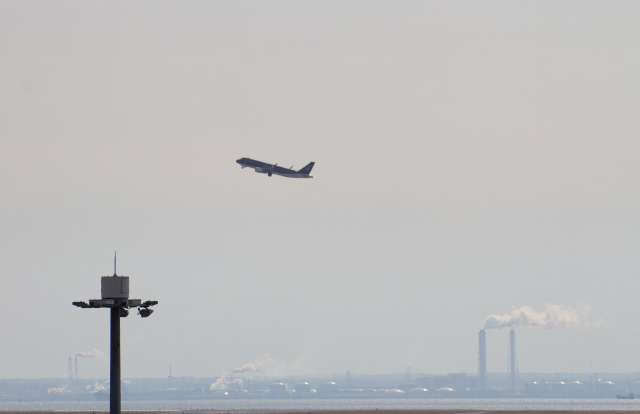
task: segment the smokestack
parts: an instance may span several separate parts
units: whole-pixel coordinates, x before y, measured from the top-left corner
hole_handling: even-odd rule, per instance
[[[487,385],[487,380],[486,357],[486,334],[484,329],[481,329],[478,334],[478,388],[481,390],[485,390]]]
[[[516,392],[517,380],[517,367],[516,348],[515,331],[511,328],[509,336],[509,357],[510,389],[512,392]]]
[[[71,389],[71,386],[73,378],[73,362],[71,357],[68,357],[68,377],[67,382],[68,384],[68,388]]]

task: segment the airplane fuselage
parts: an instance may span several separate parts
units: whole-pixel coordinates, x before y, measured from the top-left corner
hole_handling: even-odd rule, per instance
[[[309,175],[312,168],[313,168],[314,162],[312,162],[300,170],[298,171],[289,168],[285,168],[272,164],[266,163],[248,158],[242,158],[235,161],[243,168],[253,168],[256,173],[262,173],[272,177],[273,174],[291,178],[314,178]]]

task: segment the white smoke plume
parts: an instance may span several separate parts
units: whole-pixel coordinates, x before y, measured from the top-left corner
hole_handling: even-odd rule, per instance
[[[106,382],[100,383],[96,382],[93,386],[91,385],[87,385],[86,388],[90,393],[95,393],[103,391],[107,391],[110,389],[109,385],[109,381],[104,381]]]
[[[65,387],[61,387],[57,388],[50,388],[46,391],[50,394],[62,394],[71,392],[71,390]]]
[[[76,354],[76,357],[88,358],[92,358],[101,357],[103,354],[100,350],[96,349],[92,349],[91,351],[85,352],[80,352]]]
[[[254,372],[259,371],[260,368],[255,366],[253,363],[248,363],[240,367],[236,368],[232,370],[231,375],[247,372]]]
[[[484,320],[483,329],[490,329],[513,328],[527,326],[540,327],[546,329],[553,329],[575,327],[587,327],[586,317],[589,315],[590,311],[589,307],[573,308],[567,308],[561,305],[557,305],[545,304],[545,310],[541,312],[537,312],[532,308],[528,306],[513,309],[509,314],[497,315],[490,315]]]
[[[233,375],[246,372],[256,372],[260,370],[263,364],[257,363],[248,363],[241,366],[233,369],[230,374],[226,374],[217,379],[212,385],[211,383],[210,390],[224,390],[232,388],[240,388],[242,385],[242,380],[238,378],[233,378]]]
[[[242,379],[238,378],[234,378],[229,376],[222,376],[215,381],[217,382],[211,383],[210,390],[214,391],[218,390],[219,391],[223,390],[241,388],[243,383]]]
[[[210,385],[210,390],[217,390],[240,389],[243,381],[239,378],[234,378],[234,374],[259,371],[264,375],[278,376],[289,375],[298,371],[304,366],[305,357],[300,357],[290,362],[277,361],[268,354],[264,354],[254,359],[254,361],[243,365],[232,370],[230,374],[225,374]]]

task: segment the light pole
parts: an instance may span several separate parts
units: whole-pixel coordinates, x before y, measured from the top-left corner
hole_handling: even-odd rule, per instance
[[[121,414],[121,369],[120,346],[120,318],[128,316],[128,308],[138,308],[138,313],[142,318],[150,316],[153,311],[150,307],[155,305],[159,302],[148,300],[144,302],[140,299],[129,299],[129,276],[118,276],[116,273],[116,259],[114,256],[114,272],[113,276],[105,276],[101,277],[101,299],[90,299],[89,303],[81,301],[71,303],[81,308],[110,308],[111,317],[110,340],[110,414]]]

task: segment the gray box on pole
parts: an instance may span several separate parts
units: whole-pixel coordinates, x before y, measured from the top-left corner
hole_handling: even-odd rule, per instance
[[[129,276],[119,276],[115,275],[113,276],[103,276],[101,279],[101,293],[102,299],[129,299]]]

